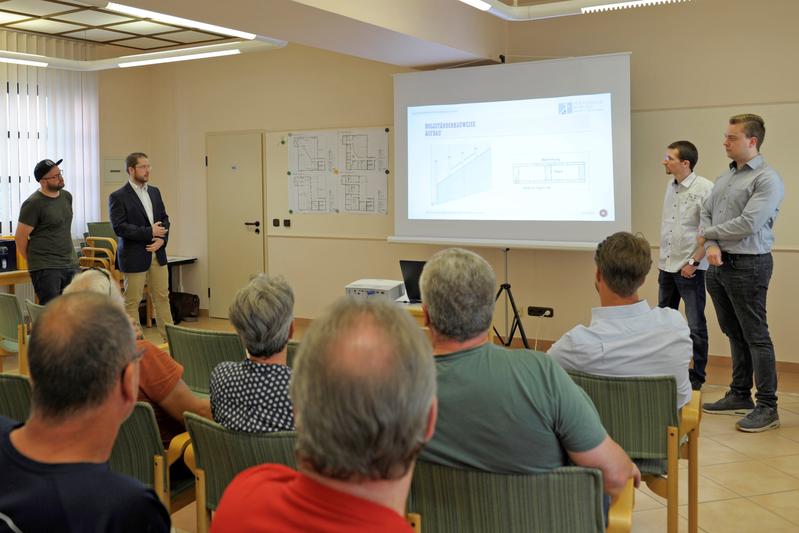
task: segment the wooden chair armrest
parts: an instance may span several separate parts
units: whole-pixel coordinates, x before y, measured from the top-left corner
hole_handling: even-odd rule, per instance
[[[167,343],[163,343],[158,345],[157,344],[157,348],[163,351],[169,352],[169,344]]]
[[[180,457],[184,455],[186,448],[190,445],[191,441],[190,436],[188,432],[184,432],[175,436],[170,442],[169,448],[167,451],[167,465],[168,467],[175,463]]]
[[[701,391],[693,391],[691,399],[687,404],[682,407],[680,414],[680,418],[679,433],[681,436],[691,432],[698,428],[701,418]]]
[[[90,246],[95,247],[97,243],[104,243],[109,244],[115,255],[117,248],[117,240],[107,237],[89,236],[85,238],[85,242]]]
[[[113,261],[114,255],[111,250],[105,248],[95,247],[91,247],[87,246],[81,248],[81,254],[86,257],[98,257],[93,254],[102,254],[103,258],[107,258]]]
[[[193,447],[193,443],[189,442],[183,454],[184,463],[195,476],[197,476],[197,467],[195,453]]]
[[[632,529],[632,514],[634,506],[635,495],[635,491],[632,478],[630,478],[622,492],[613,498],[608,513],[608,522],[607,533],[629,533]]]
[[[406,520],[415,533],[421,533],[422,529],[421,528],[421,515],[417,513],[406,513]]]

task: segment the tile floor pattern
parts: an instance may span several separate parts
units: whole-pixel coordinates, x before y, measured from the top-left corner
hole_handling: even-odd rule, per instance
[[[772,533],[799,532],[799,373],[779,372],[779,412],[782,426],[778,429],[758,434],[745,434],[734,429],[735,416],[703,414],[700,432],[699,463],[699,528],[704,533],[722,533],[760,531]],[[666,502],[643,486],[637,492],[632,526],[635,533],[664,532],[666,528]],[[703,401],[714,401],[723,396],[730,378],[730,369],[728,364],[708,367],[708,384],[703,389]],[[173,532],[188,533],[196,531],[195,504],[191,504],[172,514]],[[680,469],[680,531],[687,531],[687,464],[681,459]],[[180,324],[188,327],[231,331],[232,327],[227,320],[202,318],[197,322]],[[154,342],[160,342],[155,328],[146,330],[146,336]],[[6,371],[15,372],[16,360],[10,358]]]

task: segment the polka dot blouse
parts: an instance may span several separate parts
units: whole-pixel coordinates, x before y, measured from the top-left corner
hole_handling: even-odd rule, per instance
[[[295,430],[292,406],[288,393],[291,368],[281,364],[258,364],[248,360],[240,362],[223,362],[216,366],[210,378],[210,398],[212,414],[215,421],[229,429],[253,433],[264,432],[291,431]]]

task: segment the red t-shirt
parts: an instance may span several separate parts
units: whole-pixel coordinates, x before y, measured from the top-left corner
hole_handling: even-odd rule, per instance
[[[211,533],[220,533],[236,531],[249,532],[295,533],[304,532],[336,533],[340,532],[355,533],[412,533],[412,529],[404,518],[391,509],[370,501],[340,492],[321,484],[307,476],[283,465],[269,464],[253,467],[239,474],[226,489],[212,521]]]
[[[176,435],[185,431],[182,422],[173,418],[158,405],[175,387],[183,374],[183,367],[168,354],[149,341],[145,340],[136,340],[136,348],[144,352],[140,361],[140,375],[138,400],[150,402],[154,410],[164,446],[168,447],[170,440]]]

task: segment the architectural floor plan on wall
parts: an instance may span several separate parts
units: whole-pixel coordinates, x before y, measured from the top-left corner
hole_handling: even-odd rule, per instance
[[[387,179],[389,134],[386,128],[356,128],[358,129],[308,131],[288,134],[288,151],[289,209],[295,213],[316,213],[387,214]]]

